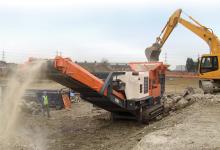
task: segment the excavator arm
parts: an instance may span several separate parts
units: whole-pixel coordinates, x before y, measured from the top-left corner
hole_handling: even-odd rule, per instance
[[[189,17],[193,22],[193,23],[186,20],[182,18],[181,17],[182,10],[180,9],[178,9],[172,14],[167,23],[161,32],[161,34],[157,37],[156,41],[152,46],[145,49],[145,53],[148,60],[149,61],[158,61],[161,50],[162,47],[170,35],[171,33],[178,23],[182,24],[185,27],[194,33],[201,38],[208,44],[210,49],[210,53],[213,54],[219,53],[220,46],[220,42],[216,35],[214,34],[212,30],[202,25],[197,21],[190,16]]]
[[[175,11],[169,19],[165,26],[161,32],[161,34],[159,36],[158,38],[157,36],[156,43],[158,43],[160,47],[161,48],[168,38],[173,30],[176,26],[178,23],[178,21],[180,17],[182,11],[183,10],[179,9]]]

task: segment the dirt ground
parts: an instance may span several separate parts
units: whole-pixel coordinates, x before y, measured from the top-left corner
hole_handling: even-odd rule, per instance
[[[173,114],[170,116],[160,121],[160,124],[164,124],[160,128],[146,135],[138,144],[134,149],[141,150],[150,149],[148,150],[153,150],[157,149],[164,150],[190,149],[192,150],[197,149],[210,149],[214,150],[220,149],[220,111],[219,106],[220,108],[220,103],[216,104],[216,103],[196,103],[183,110]]]
[[[108,150],[149,149],[220,149],[220,103],[216,102],[210,103],[196,102],[186,108],[170,113],[170,115],[158,121],[153,121],[148,125],[142,125],[134,121],[123,120],[111,121],[109,112],[99,109],[84,101],[80,101],[79,103],[73,103],[71,110],[52,110],[51,113],[52,117],[48,119],[40,115],[25,115],[26,123],[27,125],[38,126],[42,129],[46,138],[46,143],[44,148],[50,150],[71,150],[76,149],[91,150]],[[174,79],[167,79],[166,86],[167,93],[173,92],[176,93],[182,92],[188,86],[197,88],[197,79]],[[33,88],[47,88],[51,86],[54,88],[61,88],[62,86],[52,83],[45,84],[39,84],[33,85]]]
[[[189,79],[191,78],[167,78],[166,81],[166,85],[165,90],[166,88],[166,93],[180,93],[184,91],[186,87],[199,88],[199,82],[197,78]]]

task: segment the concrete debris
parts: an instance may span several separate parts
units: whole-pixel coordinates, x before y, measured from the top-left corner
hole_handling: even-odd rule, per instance
[[[178,101],[175,105],[175,109],[180,109],[186,107],[188,105],[189,101],[183,98],[182,99]]]
[[[183,98],[182,97],[182,96],[179,95],[174,97],[174,102],[176,103]]]
[[[164,103],[168,111],[169,109],[169,117],[162,120],[158,124],[164,126],[152,132],[148,132],[132,150],[156,150],[185,149],[189,150],[194,149],[203,149],[201,148],[210,149],[215,149],[220,147],[220,121],[220,108],[219,110],[220,102],[220,95],[210,94],[205,94],[198,89],[187,89],[181,94],[173,94],[165,95],[164,99]],[[172,109],[178,110],[188,106],[193,103],[194,104],[184,110],[178,111],[172,111]],[[172,124],[168,126],[168,122],[172,122]],[[158,123],[155,123],[154,126]]]
[[[41,111],[41,104],[35,101],[33,101],[23,100],[21,104],[21,107],[20,107],[23,112],[28,113],[34,115],[39,114]]]
[[[187,87],[184,92],[183,97],[186,97],[188,95],[195,94],[195,92],[193,88],[191,87]]]
[[[181,94],[175,94],[171,93],[167,95],[164,95],[163,99],[162,100],[164,104],[165,112],[167,113],[170,111],[178,110],[190,105],[196,101],[202,103],[216,103],[220,102],[220,95],[206,94],[205,95],[201,89],[194,89],[191,87],[187,87],[183,93]]]

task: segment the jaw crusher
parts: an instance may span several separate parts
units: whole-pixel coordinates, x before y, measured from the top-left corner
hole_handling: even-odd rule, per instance
[[[131,71],[111,72],[101,72],[91,73],[77,64],[72,61],[68,58],[64,58],[58,55],[55,59],[46,61],[46,62],[43,68],[48,78],[79,93],[82,99],[110,112],[111,112],[112,119],[122,118],[123,119],[135,119],[141,122],[145,123],[159,115],[163,112],[163,103],[161,102],[161,98],[164,92],[165,88],[165,76],[166,66],[161,62],[140,62],[138,63],[134,62],[129,64]]]

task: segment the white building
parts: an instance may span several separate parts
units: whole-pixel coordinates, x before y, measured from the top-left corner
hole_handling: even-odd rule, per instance
[[[175,71],[186,71],[186,66],[184,65],[176,65]]]

